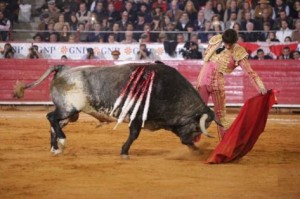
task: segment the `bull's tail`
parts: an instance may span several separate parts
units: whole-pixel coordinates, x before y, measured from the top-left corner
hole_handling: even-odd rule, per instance
[[[64,66],[60,65],[55,65],[57,66],[51,66],[39,79],[34,82],[28,84],[22,83],[24,82],[17,81],[15,87],[14,86],[13,97],[16,98],[22,98],[24,95],[25,90],[28,89],[33,88],[37,86],[47,78],[51,73],[60,71]]]

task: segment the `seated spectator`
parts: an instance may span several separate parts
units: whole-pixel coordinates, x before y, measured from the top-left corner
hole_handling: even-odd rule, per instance
[[[176,27],[175,29],[179,31],[187,31],[187,27],[189,26],[192,27],[193,25],[193,23],[189,20],[188,15],[188,14],[184,12],[181,16],[178,22],[177,23]],[[184,34],[185,40],[188,40],[188,36],[185,32]]]
[[[99,21],[100,21],[107,17],[108,14],[104,6],[102,1],[97,1],[96,5],[94,9],[95,10],[91,10],[92,14],[93,12]]]
[[[239,8],[236,0],[233,0],[229,1],[230,3],[227,9],[225,9],[223,20],[224,20],[224,23],[226,23],[230,20],[231,16],[231,15],[233,12],[236,13],[236,19],[239,19],[240,21],[241,10]],[[225,27],[226,29],[226,24]]]
[[[277,31],[276,32],[276,36],[278,40],[282,43],[284,42],[284,40],[287,36],[291,37],[292,35],[292,29],[291,31],[288,27],[288,24],[286,20],[282,20],[281,23],[281,29]]]
[[[104,33],[103,33],[101,28],[101,24],[97,23],[96,22],[93,26],[93,31],[89,33],[88,33],[87,37],[87,41],[90,42],[98,42],[100,38],[104,38]]]
[[[287,36],[286,38],[285,36],[284,43],[287,43],[292,42],[292,38],[290,36]]]
[[[234,24],[236,23],[240,23],[240,22],[237,18],[237,13],[235,12],[231,12],[230,15],[230,17],[228,21],[226,22],[225,23],[225,29],[232,29]]]
[[[150,29],[150,30],[154,32],[155,30],[155,33],[151,34],[154,36],[150,39],[152,40],[150,41],[157,42],[159,33],[157,33],[163,30],[162,26],[162,22],[159,16],[154,16],[153,19]]]
[[[49,42],[51,43],[55,43],[59,41],[59,38],[58,33],[54,32],[50,34],[49,38]]]
[[[128,23],[130,23],[128,16],[128,12],[127,11],[123,11],[121,15],[121,20],[117,21],[119,25],[119,29],[122,30],[126,30],[126,27]]]
[[[213,10],[212,1],[207,1],[203,10],[204,12],[204,17],[207,21],[211,21],[212,18],[215,14]]]
[[[145,3],[141,3],[139,8],[138,13],[142,13],[144,16],[146,24],[147,23],[151,23],[152,19],[151,12],[150,12],[147,4]]]
[[[194,32],[190,34],[190,36],[189,41],[192,42],[196,43],[198,46],[200,44],[199,37],[198,39],[198,34]]]
[[[265,22],[263,26],[263,31],[257,34],[259,34],[259,41],[266,41],[268,37],[270,30],[270,24],[267,22]]]
[[[172,22],[170,22],[167,26],[167,34],[166,32],[167,36],[167,40],[172,41],[176,41],[177,37],[176,39],[176,33],[174,32],[175,30],[176,24]]]
[[[43,37],[45,41],[49,41],[50,40],[50,36],[52,33],[56,33],[54,29],[54,24],[55,26],[54,22],[51,21],[49,22],[47,27],[48,27],[45,31],[44,33],[43,31]]]
[[[171,6],[166,13],[166,15],[170,18],[171,22],[173,22],[177,23],[183,12],[183,11],[179,9],[177,4],[177,0],[172,0],[171,2]]]
[[[279,59],[287,60],[292,59],[291,54],[290,48],[287,46],[283,48],[282,53],[278,58]]]
[[[136,60],[147,60],[152,59],[152,55],[151,51],[148,51],[146,44],[142,43],[141,42],[139,50],[136,55]]]
[[[185,43],[186,39],[185,41],[184,34],[182,33],[178,33],[176,37],[176,40],[178,44],[182,44]]]
[[[291,6],[290,15],[288,15],[294,19],[299,19],[300,17],[300,0],[295,0],[292,7]]]
[[[256,6],[254,10],[254,15],[255,19],[257,19],[262,18],[262,14],[264,9],[266,9],[268,14],[267,15],[268,18],[272,18],[273,10],[272,6],[268,3],[271,3],[267,0],[259,0],[258,3],[259,5]]]
[[[202,43],[206,43],[208,42],[208,38],[209,32],[210,34],[212,30],[211,27],[211,23],[210,21],[206,21],[205,24],[204,28],[200,31],[202,32],[200,32],[198,37],[200,38],[201,42]]]
[[[279,14],[281,15],[277,18],[275,20],[273,28],[275,30],[280,30],[278,29],[282,28],[281,24],[283,20],[287,22],[289,30],[290,29],[294,28],[293,27],[293,19],[287,16],[286,12],[283,10],[281,10]]]
[[[125,6],[123,10],[124,11],[126,11],[128,15],[128,22],[134,23],[137,19],[136,12],[137,11],[133,9],[133,2],[129,1],[127,1],[125,2]]]
[[[108,9],[107,17],[108,15],[108,20],[112,22],[113,23],[120,20],[121,18],[120,13],[116,11],[114,6],[113,2],[110,2],[108,5],[107,11]]]
[[[124,44],[128,44],[137,43],[137,42],[133,37],[133,32],[131,31],[127,31],[129,30],[125,31],[125,39],[120,43]]]
[[[49,0],[47,3],[47,8],[42,11],[42,15],[47,13],[48,15],[49,13],[49,17],[55,21],[55,22],[58,21],[59,13],[60,15],[60,10],[56,7],[55,0]]]
[[[196,9],[194,4],[193,1],[189,0],[188,0],[185,5],[184,10],[184,12],[188,14],[188,17],[191,22],[195,21],[197,18],[197,9]]]
[[[140,44],[141,43],[149,43],[150,39],[150,35],[146,33],[143,33],[138,40]]]
[[[47,13],[45,13],[40,16],[40,21],[38,25],[38,30],[43,31],[48,30],[48,24],[51,23],[49,22],[54,23],[53,18],[51,21],[50,19],[50,15]]]
[[[0,11],[4,14],[6,18],[8,18],[11,23],[11,26],[13,26],[14,22],[17,22],[18,20],[18,14],[20,9],[19,7],[19,3],[21,3],[17,0],[1,0],[0,3]]]
[[[66,3],[64,5],[62,14],[64,15],[65,22],[69,23],[71,20],[71,16],[73,13],[71,9],[71,8],[70,4]]]
[[[29,52],[27,56],[28,59],[40,59],[44,57],[42,55],[41,52],[39,52],[39,49],[37,45],[33,45],[33,46],[29,48]]]
[[[76,14],[76,18],[77,17],[79,23],[86,23],[90,20],[91,14],[91,12],[87,10],[86,5],[86,3],[82,2],[82,4],[81,2],[79,6],[79,10]]]
[[[11,27],[11,23],[9,19],[5,17],[4,13],[1,10],[0,13],[0,41],[8,41],[9,39],[9,31]]]
[[[262,50],[264,49],[258,49],[255,56],[252,58],[255,60],[268,60],[272,59],[272,57],[268,55],[265,55],[264,51]]]
[[[160,32],[158,36],[158,41],[156,42],[161,43],[165,43],[163,42],[167,41],[167,36],[165,32]]]
[[[254,24],[252,22],[248,22],[246,26],[246,33],[245,31],[244,36],[245,42],[255,42],[257,41],[259,37],[258,38],[258,33],[256,32],[254,32]]]
[[[11,44],[10,43],[6,43],[4,46],[4,48],[0,55],[2,56],[0,57],[6,59],[10,59],[14,58],[15,51]]]
[[[199,10],[197,17],[197,19],[193,22],[195,27],[195,30],[200,31],[198,30],[203,30],[205,25],[206,19],[204,17],[204,12],[203,10]]]
[[[59,36],[60,42],[68,42],[70,34],[71,34],[70,31],[69,26],[70,25],[66,24],[64,26],[63,24],[62,31],[62,32],[58,33],[61,35]]]
[[[85,28],[85,24],[83,23],[79,23],[78,26],[77,35],[75,36],[77,36],[76,40],[82,42],[86,42],[87,40],[88,33],[86,32]]]
[[[137,16],[137,21],[135,21],[134,26],[134,31],[142,31],[144,30],[144,25],[146,24],[145,17],[144,13],[139,12],[137,15],[138,17]],[[139,38],[140,37],[142,33],[140,32],[139,33],[135,33],[135,38]]]
[[[115,41],[120,42],[124,39],[124,37],[122,33],[120,33],[120,26],[118,22],[114,22],[116,23],[113,23],[112,30],[113,34],[112,32],[113,35],[114,33]]]
[[[263,9],[262,12],[262,16],[259,18],[254,20],[257,21],[260,31],[261,30],[263,29],[263,25],[266,23],[268,23],[270,25],[270,29],[272,29],[274,26],[274,21],[271,17],[269,13],[269,10],[267,9]]]
[[[99,59],[95,54],[93,48],[88,48],[86,49],[87,53],[83,58],[84,59]]]
[[[147,40],[145,41],[146,43],[153,42],[157,42],[158,38],[158,34],[160,33],[155,33],[151,31],[151,24],[147,23],[144,25],[144,33],[142,33],[147,35]],[[161,30],[156,30],[159,31]]]
[[[152,9],[157,9],[155,8],[160,7],[163,13],[164,12],[165,13],[167,11],[168,7],[167,2],[164,0],[157,0],[153,2],[152,5]]]
[[[272,18],[278,18],[280,16],[280,12],[283,11],[285,12],[288,17],[290,14],[290,9],[288,5],[283,2],[283,0],[276,0],[275,3],[275,5],[273,7],[273,14]]]
[[[68,43],[73,43],[78,42],[77,39],[76,35],[74,34],[72,34],[69,36]]]
[[[38,42],[42,42],[43,40],[43,38],[41,34],[40,33],[36,33],[33,37],[33,40],[36,44]]]
[[[162,7],[156,7],[153,11],[151,15],[153,16],[150,18],[154,19],[156,17],[157,20],[162,21],[164,18],[164,14],[161,8]]]
[[[212,27],[216,25],[219,26],[220,26],[222,32],[223,31],[224,31],[225,26],[223,21],[220,20],[220,16],[218,15],[214,15],[212,18],[211,25],[211,29],[215,29]]]
[[[292,35],[292,41],[297,41],[299,44],[300,40],[300,19],[297,19],[295,23],[295,30],[293,30]],[[300,2],[299,3],[300,5]],[[299,11],[300,13],[300,10]]]
[[[246,30],[246,26],[248,22],[249,22],[253,23],[254,27],[253,30],[258,30],[259,28],[259,27],[255,20],[253,19],[252,18],[251,13],[249,12],[245,12],[244,14],[244,18],[242,19],[240,25],[241,23],[242,30]]]
[[[295,60],[300,60],[300,52],[296,50],[297,51],[293,51],[292,54],[292,59]]]
[[[65,21],[64,14],[60,14],[58,18],[58,22],[56,24],[55,22],[54,28],[55,32],[56,30],[57,32],[62,31],[63,26],[66,25],[70,25],[66,22]]]
[[[217,2],[216,6],[213,8],[213,12],[217,15],[219,15],[219,17],[220,21],[224,21],[224,15],[225,11],[224,6],[222,2]]]
[[[241,24],[237,22],[233,25],[233,29],[238,33],[236,34],[240,34],[244,35],[244,33],[241,33],[242,29],[241,25],[239,25]]]
[[[121,53],[117,50],[112,51],[111,53],[113,60],[116,60],[114,61],[119,60],[120,54]]]
[[[251,17],[251,19],[254,19],[254,9],[252,9],[251,4],[250,6],[249,1],[244,1],[242,4],[241,9],[240,7],[240,11],[241,17],[239,18],[241,21],[246,19],[247,17],[246,18],[246,13],[249,13]],[[251,22],[253,22],[252,20]]]
[[[107,43],[114,44],[118,43],[116,40],[115,35],[112,33],[110,33],[107,38]]]
[[[76,14],[71,14],[70,19],[71,19],[70,23],[69,21],[70,31],[77,31],[78,27],[78,20],[76,16]]]
[[[274,32],[269,32],[268,36],[266,40],[268,42],[281,42],[277,39],[276,34],[275,32]]]
[[[245,42],[244,35],[245,34],[239,33],[238,36],[238,42]]]

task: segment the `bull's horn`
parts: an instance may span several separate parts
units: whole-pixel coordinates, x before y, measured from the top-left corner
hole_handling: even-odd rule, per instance
[[[203,114],[201,117],[199,122],[200,128],[203,134],[207,136],[208,137],[212,138],[215,137],[211,135],[206,131],[205,124],[207,117],[208,119],[208,114]]]

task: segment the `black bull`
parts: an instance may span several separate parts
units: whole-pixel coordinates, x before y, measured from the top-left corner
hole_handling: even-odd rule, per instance
[[[55,111],[46,114],[51,126],[51,151],[55,154],[61,153],[64,146],[66,137],[62,129],[68,122],[76,121],[80,112],[84,112],[91,115],[96,118],[101,122],[106,121],[118,121],[118,123],[130,120],[129,135],[121,150],[121,155],[127,156],[131,145],[138,137],[142,127],[151,130],[165,129],[173,132],[180,138],[182,143],[194,149],[194,140],[202,133],[208,135],[206,129],[215,118],[214,112],[205,104],[196,90],[177,70],[162,63],[147,64],[131,64],[116,66],[103,67],[85,66],[72,68],[64,66],[54,66],[49,68],[37,81],[30,84],[18,84],[15,93],[15,97],[22,97],[25,89],[32,88],[38,85],[52,73],[56,72],[51,84],[51,93],[53,102],[55,106]],[[132,105],[127,105],[131,98]],[[127,108],[127,112],[123,110]]]

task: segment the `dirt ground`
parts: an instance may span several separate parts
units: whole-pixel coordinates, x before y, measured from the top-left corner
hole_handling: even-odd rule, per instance
[[[212,139],[202,137],[199,146],[201,150],[196,153],[190,152],[186,146],[182,145],[177,137],[170,132],[162,130],[156,132],[142,131],[140,137],[132,146],[129,160],[121,159],[119,155],[120,149],[128,134],[127,124],[120,125],[117,130],[113,130],[114,123],[100,126],[97,120],[87,115],[81,114],[78,122],[69,124],[65,129],[68,142],[63,155],[57,156],[51,156],[49,149],[49,124],[45,117],[47,111],[0,111],[0,199],[13,198],[62,198],[66,199],[83,198],[100,198],[109,199],[113,198],[132,199],[138,198],[149,199],[159,199],[228,198],[232,199],[249,198],[254,199],[258,198],[287,199],[300,198],[300,115],[271,113],[265,130],[251,152],[239,161],[229,164],[213,165],[203,164],[218,142],[218,138]],[[216,127],[214,123],[209,129],[211,133],[216,135]],[[232,120],[237,115],[233,113],[229,115]]]

